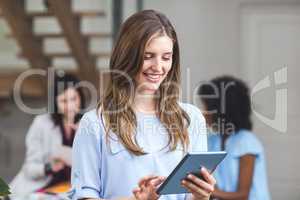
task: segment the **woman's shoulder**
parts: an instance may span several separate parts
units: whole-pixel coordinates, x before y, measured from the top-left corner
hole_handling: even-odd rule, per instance
[[[39,121],[51,121],[51,114],[49,113],[44,113],[46,114],[42,114],[35,116],[34,120]]]
[[[253,154],[255,155],[263,153],[264,149],[262,144],[260,140],[258,138],[252,131],[243,129],[241,130],[240,130],[234,135],[234,139],[232,141],[235,147],[235,151],[239,151],[236,153],[240,155],[247,154]]]
[[[192,120],[196,118],[202,120],[200,121],[205,121],[205,120],[202,113],[198,107],[192,104],[188,103],[179,102],[180,107],[188,114],[191,119]]]
[[[191,151],[207,151],[208,147],[207,146],[207,132],[205,120],[199,108],[198,108],[194,105],[187,103],[180,103],[181,108],[187,113],[190,119],[190,124],[188,128],[189,135],[191,143],[190,150]]]
[[[235,135],[236,139],[242,141],[246,142],[259,144],[261,143],[257,136],[256,137],[255,133],[249,130],[243,129],[239,130]]]
[[[96,109],[91,109],[93,110],[88,111],[85,113],[84,113],[82,118],[81,121],[83,120],[94,121],[99,121],[99,115]]]
[[[94,128],[99,126],[101,124],[100,121],[100,115],[98,114],[96,109],[94,109],[89,111],[85,113],[84,113],[80,121],[81,126],[88,127],[86,126]]]
[[[34,124],[39,124],[45,126],[50,125],[48,126],[53,126],[54,124],[50,113],[44,113],[46,114],[42,114],[35,116],[35,117],[33,121]]]
[[[187,110],[199,110],[198,107],[195,106],[195,105],[188,103],[180,102],[178,103],[182,109]]]
[[[101,118],[96,109],[94,109],[84,113],[84,114],[80,121],[79,126],[80,131],[79,132],[89,133],[94,134],[98,137],[101,132],[103,131],[103,128]]]

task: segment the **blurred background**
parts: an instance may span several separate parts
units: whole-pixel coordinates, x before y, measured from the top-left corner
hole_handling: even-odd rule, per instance
[[[247,81],[252,91],[254,131],[263,143],[266,152],[269,183],[273,200],[287,199],[292,200],[300,200],[300,163],[299,156],[300,130],[299,126],[300,118],[300,92],[297,80],[300,73],[300,0],[294,0],[131,0],[51,0],[47,2],[42,0],[0,0],[0,163],[0,176],[9,183],[19,170],[24,160],[25,150],[25,136],[34,116],[24,111],[16,102],[13,93],[17,78],[30,69],[59,69],[72,73],[93,84],[100,94],[105,84],[106,77],[102,72],[109,67],[109,59],[114,39],[122,21],[135,12],[144,9],[156,9],[166,14],[175,26],[179,39],[181,50],[182,84],[182,100],[202,106],[194,94],[200,83],[222,74],[233,75]],[[28,77],[21,83],[22,102],[29,107],[38,108],[47,105],[46,78],[42,75],[33,75]]]

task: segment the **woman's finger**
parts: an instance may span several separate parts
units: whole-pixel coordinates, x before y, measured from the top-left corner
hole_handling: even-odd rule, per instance
[[[201,189],[205,190],[210,193],[214,191],[214,185],[212,185],[202,180],[196,176],[191,174],[190,173],[187,177],[187,181],[188,180],[196,185],[196,187],[200,188]]]
[[[194,184],[188,181],[184,180],[182,182],[183,187],[184,187],[190,192],[195,195],[199,196],[206,197],[210,196],[210,192],[205,191],[207,190],[202,190],[202,189],[198,187]]]
[[[132,192],[135,194],[141,191],[141,188],[137,187],[138,188],[134,188]]]
[[[201,173],[204,179],[210,184],[214,186],[216,183],[216,181],[214,177],[210,174],[206,168],[202,167],[201,169]]]
[[[74,130],[77,130],[79,126],[78,122],[77,124],[72,124],[68,125]]]
[[[144,184],[148,181],[152,179],[159,177],[154,175],[149,175],[147,176],[146,176],[140,179],[140,181],[138,183],[139,187],[140,186]]]
[[[141,188],[134,188],[132,192],[134,195],[135,196],[137,196],[141,190],[139,189]]]
[[[150,181],[150,185],[151,184],[156,187],[156,186],[160,185],[163,181],[165,181],[166,178],[164,177],[160,177],[162,176],[155,178]]]

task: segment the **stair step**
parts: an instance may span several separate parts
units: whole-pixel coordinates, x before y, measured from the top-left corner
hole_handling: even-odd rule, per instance
[[[74,11],[74,15],[80,17],[102,17],[106,16],[106,13],[103,11],[90,11],[86,10],[88,11]],[[52,17],[54,16],[52,12],[46,11],[31,11],[26,13],[28,17],[32,18],[35,17]],[[1,12],[0,10],[0,16],[3,16]]]
[[[63,37],[65,36],[61,33],[38,33],[40,34],[35,34],[35,37],[40,38],[38,39],[51,38],[58,39]],[[83,33],[83,36],[87,38],[109,38],[113,36],[109,33]],[[9,38],[13,38],[15,37],[11,34],[6,34],[5,37]]]
[[[45,53],[45,57],[46,56],[53,59],[54,58],[62,58],[73,57],[73,55],[69,53]],[[110,53],[92,53],[91,56],[95,58],[104,57],[104,58],[108,58],[110,57]],[[21,57],[23,58],[25,56],[21,53],[20,53],[16,56]]]

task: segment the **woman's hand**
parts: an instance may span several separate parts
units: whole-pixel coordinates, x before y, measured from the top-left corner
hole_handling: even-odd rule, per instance
[[[196,176],[191,174],[188,175],[186,179],[182,181],[182,186],[186,188],[193,196],[193,200],[207,200],[210,198],[211,194],[214,190],[214,185],[215,187],[216,182],[215,178],[204,168],[203,169],[202,167],[200,172],[204,179],[205,180],[202,180]]]
[[[69,124],[70,128],[71,128],[75,131],[78,129],[79,125],[79,123],[72,123],[74,124]]]
[[[161,184],[165,179],[166,178],[161,176],[157,176],[149,175],[151,176],[147,176],[141,179],[138,184],[138,187],[133,190],[133,193],[135,197],[135,199],[140,200],[155,200],[159,198],[159,196],[156,192],[157,186]]]
[[[58,172],[63,169],[64,169],[65,165],[66,166],[64,162],[60,159],[59,158],[55,158],[53,157],[50,162],[51,166],[52,173],[53,171],[54,173]]]

